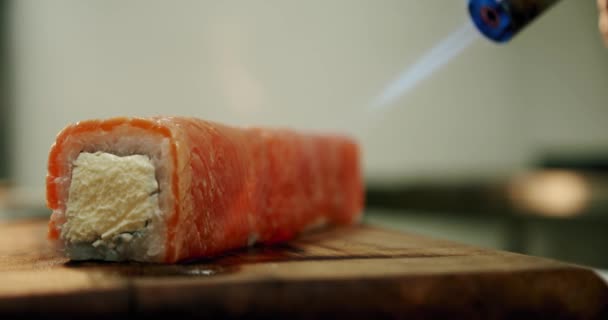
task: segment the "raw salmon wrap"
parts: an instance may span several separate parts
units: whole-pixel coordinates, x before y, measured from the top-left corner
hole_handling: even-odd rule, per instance
[[[354,141],[342,136],[304,134],[284,129],[235,128],[194,118],[176,117],[156,117],[152,118],[119,118],[85,121],[70,125],[59,133],[49,155],[47,182],[47,206],[53,210],[49,225],[49,235],[74,261],[91,259],[116,261],[127,260],[170,263],[221,254],[225,251],[258,243],[268,244],[288,240],[306,230],[324,225],[347,225],[359,221],[364,201],[358,147]]]

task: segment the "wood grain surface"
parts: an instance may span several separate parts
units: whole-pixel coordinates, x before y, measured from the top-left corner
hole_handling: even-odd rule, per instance
[[[258,247],[232,252],[220,257],[175,265],[157,265],[130,263],[70,262],[45,241],[46,221],[41,221],[0,223],[0,317],[39,316],[58,318],[73,316],[102,317],[127,316],[144,318],[153,315],[189,317],[209,316],[238,317],[263,317],[274,316],[294,318],[317,317],[459,318],[488,319],[526,318],[591,319],[608,319],[608,287],[592,270],[540,258],[467,246],[445,241],[366,226],[328,230],[309,234],[289,243],[271,247]]]

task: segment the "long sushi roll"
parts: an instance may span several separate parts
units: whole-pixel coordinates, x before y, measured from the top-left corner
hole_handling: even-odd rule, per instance
[[[59,133],[49,155],[47,181],[47,205],[53,212],[50,219],[48,236],[73,260],[139,261],[169,263],[217,255],[229,250],[259,243],[268,244],[289,240],[305,230],[323,225],[344,225],[358,222],[364,202],[358,145],[346,136],[305,134],[285,129],[236,128],[194,118],[178,117],[155,117],[150,118],[118,118],[82,121],[68,126]]]

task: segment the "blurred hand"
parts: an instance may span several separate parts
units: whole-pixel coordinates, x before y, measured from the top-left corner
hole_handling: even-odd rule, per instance
[[[598,9],[599,13],[599,19],[598,24],[599,30],[603,38],[604,42],[604,43],[608,48],[608,0],[597,0]]]

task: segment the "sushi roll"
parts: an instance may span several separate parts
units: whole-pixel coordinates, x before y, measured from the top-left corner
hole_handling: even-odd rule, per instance
[[[49,223],[48,237],[72,260],[98,260],[170,263],[217,255],[226,251],[258,243],[267,244],[289,240],[305,230],[325,225],[349,225],[360,220],[364,201],[358,145],[348,137],[333,135],[305,134],[286,129],[236,128],[195,118],[179,117],[153,117],[149,118],[117,118],[83,121],[68,126],[59,133],[49,153],[47,180],[47,206],[53,211]]]

